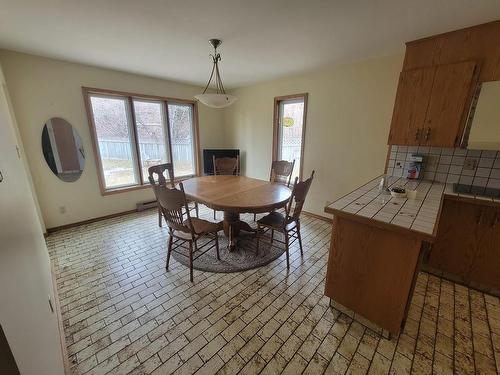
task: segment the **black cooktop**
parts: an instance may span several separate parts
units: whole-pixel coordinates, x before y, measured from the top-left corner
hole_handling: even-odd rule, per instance
[[[457,193],[465,193],[494,198],[500,198],[500,189],[492,188],[488,188],[479,186],[456,183],[453,186],[453,191]]]

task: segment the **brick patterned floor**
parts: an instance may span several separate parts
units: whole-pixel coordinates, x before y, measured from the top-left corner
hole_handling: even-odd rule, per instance
[[[195,284],[189,282],[189,270],[174,260],[168,273],[164,269],[167,229],[158,227],[155,210],[102,221],[55,233],[47,238],[48,248],[55,267],[69,356],[73,374],[216,374],[323,374],[388,374],[446,374],[494,374],[500,372],[500,303],[499,299],[423,273],[419,277],[405,330],[399,337],[388,341],[336,310],[329,307],[329,300],[323,295],[330,231],[328,223],[307,216],[303,216],[304,259],[294,245],[291,255],[291,270],[287,273],[285,256],[262,268],[241,273],[223,274],[194,271]],[[201,215],[209,220],[213,211],[204,208]],[[252,216],[246,215],[244,219],[251,223]]]

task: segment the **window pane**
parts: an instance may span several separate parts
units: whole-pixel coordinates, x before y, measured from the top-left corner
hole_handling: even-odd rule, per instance
[[[193,121],[193,106],[189,104],[168,103],[168,109],[173,163],[175,176],[180,176],[195,175],[195,163]]]
[[[281,101],[279,107],[280,134],[279,159],[291,161],[295,159],[295,163],[294,170],[292,174],[292,182],[299,174],[301,163],[302,134],[303,124],[303,119],[304,103],[303,99],[295,99],[291,100]]]
[[[164,115],[163,110],[164,106],[163,102],[154,102],[134,100],[133,103],[134,107],[138,141],[140,150],[140,157],[144,184],[148,182],[148,167],[168,162],[167,153],[165,127]]]
[[[135,166],[134,155],[132,146],[133,140],[131,135],[127,104],[127,98],[111,97],[91,96],[91,104],[99,147],[99,151],[103,168],[103,175],[106,188],[113,188],[117,187],[137,184],[138,180],[135,171]]]

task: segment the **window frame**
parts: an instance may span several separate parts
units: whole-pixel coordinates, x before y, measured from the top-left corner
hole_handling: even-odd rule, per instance
[[[157,103],[162,105],[161,112],[162,119],[162,123],[167,125],[164,131],[164,138],[166,150],[167,157],[172,163],[172,157],[170,135],[170,131],[168,113],[168,102],[159,100],[138,98],[136,97],[131,97],[129,101],[131,109],[131,113],[133,117],[133,123],[137,125],[136,115],[135,102]],[[142,165],[140,143],[139,137],[137,133],[137,127],[133,126],[135,132],[134,137],[136,139],[137,157],[139,158],[138,163],[140,167],[141,182],[146,185],[147,185],[146,181],[142,181],[142,170],[143,166]]]
[[[193,176],[200,176],[201,160],[201,153],[199,147],[199,143],[194,139],[197,139],[198,133],[198,128],[194,125],[197,123],[197,119],[195,121],[195,116],[197,117],[197,111],[194,105],[193,106],[192,114],[193,118],[193,126],[191,130],[193,134],[192,151],[196,155],[195,168],[195,175],[181,176],[176,180],[182,180],[187,179]],[[173,164],[173,153],[170,141],[172,136],[171,131],[169,110],[167,102],[166,111],[166,120],[169,125],[168,128],[169,150],[169,156]],[[168,102],[172,105],[182,105],[191,104],[180,100],[172,99]],[[174,170],[175,172],[175,165]]]
[[[303,115],[303,121],[301,139],[300,167],[299,170],[299,180],[302,180],[303,175],[304,157],[305,145],[306,123],[308,103],[308,93],[299,93],[288,95],[275,97],[274,100],[273,127],[273,136],[272,159],[274,161],[278,160],[280,147],[280,126],[279,122],[280,114],[280,103],[284,101],[290,100],[299,99],[303,100],[304,104]]]
[[[133,103],[134,99],[140,101],[153,101],[162,102],[164,108],[166,125],[167,145],[168,149],[167,154],[168,158],[172,161],[172,151],[170,123],[168,116],[168,104],[188,104],[192,105],[193,111],[193,146],[195,170],[194,175],[184,176],[175,179],[179,181],[200,175],[201,157],[199,135],[199,125],[197,101],[185,99],[127,92],[89,87],[82,86],[82,92],[88,121],[97,170],[99,188],[102,196],[125,192],[150,188],[149,181],[143,181],[139,142],[137,135],[137,131],[135,115],[135,111]],[[138,184],[107,188],[105,183],[103,165],[100,152],[96,129],[90,97],[94,95],[104,97],[117,97],[125,99],[127,111],[127,117],[131,116],[130,120],[132,153],[132,160],[135,165],[134,173],[138,176]]]

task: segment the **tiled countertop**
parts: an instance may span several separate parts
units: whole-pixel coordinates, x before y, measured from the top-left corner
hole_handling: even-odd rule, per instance
[[[338,211],[360,216],[401,227],[427,235],[434,236],[436,232],[442,197],[446,195],[499,203],[491,198],[485,198],[469,194],[460,194],[453,192],[453,185],[434,181],[420,180],[409,180],[398,177],[389,177],[389,187],[400,186],[417,190],[417,199],[395,198],[390,195],[383,195],[379,192],[378,187],[381,175],[359,188],[337,200],[325,208],[325,212],[333,214]]]

